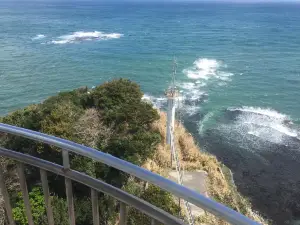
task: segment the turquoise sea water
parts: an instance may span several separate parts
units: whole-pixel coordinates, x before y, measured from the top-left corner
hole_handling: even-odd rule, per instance
[[[282,189],[284,194],[294,198],[289,187],[299,188],[300,177],[296,178],[294,171],[300,168],[299,148],[300,98],[300,4],[174,3],[100,3],[96,1],[15,1],[1,0],[0,5],[0,115],[4,115],[14,110],[33,103],[37,103],[56,93],[86,85],[92,87],[112,78],[127,77],[139,83],[148,98],[158,107],[164,108],[166,100],[163,94],[171,79],[173,57],[177,58],[178,64],[176,82],[182,92],[183,100],[179,103],[181,115],[186,125],[199,141],[202,148],[213,153],[233,170],[236,183],[241,191],[252,198],[257,208],[280,223],[294,216],[283,212],[287,206],[278,197],[277,190]],[[270,201],[274,201],[281,205],[269,206]],[[269,190],[267,196],[263,194],[265,190]]]

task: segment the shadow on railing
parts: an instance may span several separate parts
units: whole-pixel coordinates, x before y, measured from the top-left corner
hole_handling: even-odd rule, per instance
[[[54,223],[53,214],[51,206],[47,175],[47,171],[60,175],[65,177],[65,182],[69,220],[70,225],[75,225],[75,218],[72,188],[72,180],[83,184],[91,188],[91,194],[93,221],[94,225],[100,225],[99,216],[98,191],[111,196],[120,202],[120,215],[119,224],[125,225],[127,220],[127,205],[133,207],[151,217],[151,224],[155,225],[159,222],[170,225],[181,224],[185,224],[183,221],[156,207],[147,202],[102,181],[91,177],[87,175],[71,169],[69,161],[69,151],[82,155],[103,163],[158,186],[174,195],[187,201],[233,224],[241,224],[246,225],[259,223],[253,221],[241,214],[194,191],[133,164],[99,151],[70,141],[29,130],[0,123],[0,132],[8,133],[55,146],[62,149],[63,166],[31,156],[0,147],[0,155],[18,161],[17,169],[20,180],[20,185],[25,205],[25,210],[29,225],[33,225],[33,221],[24,171],[24,164],[28,164],[39,168],[40,172],[47,214],[48,224],[53,225]],[[0,187],[5,203],[6,214],[10,225],[16,224],[13,219],[9,196],[6,188],[2,171],[0,171]]]

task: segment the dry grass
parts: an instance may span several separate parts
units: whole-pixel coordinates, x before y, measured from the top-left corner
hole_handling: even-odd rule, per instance
[[[202,170],[207,172],[207,180],[206,182],[208,194],[210,197],[259,222],[266,224],[265,220],[252,210],[251,204],[243,197],[238,193],[236,187],[232,184],[229,169],[227,168],[218,161],[215,156],[200,151],[200,149],[195,142],[191,134],[187,132],[185,128],[180,124],[176,122],[175,135],[175,141],[181,162],[182,167],[186,170]],[[144,167],[152,171],[160,174],[166,177],[167,170],[170,166],[170,149],[166,144],[166,114],[160,111],[160,119],[153,124],[153,129],[157,129],[160,133],[162,137],[162,141],[158,146],[153,159],[147,161],[144,165]],[[229,223],[224,222],[210,214],[206,213],[205,215],[198,219],[199,224],[217,224],[224,225]]]

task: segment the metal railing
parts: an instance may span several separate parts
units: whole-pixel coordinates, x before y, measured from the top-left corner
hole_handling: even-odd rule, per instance
[[[82,145],[63,139],[37,132],[9,125],[0,123],[0,132],[8,133],[55,146],[62,149],[63,166],[31,156],[14,151],[6,149],[0,147],[0,155],[18,161],[18,172],[20,180],[28,223],[33,224],[23,164],[28,164],[40,168],[42,184],[49,224],[53,225],[53,215],[51,207],[47,177],[47,171],[60,175],[65,177],[65,181],[68,209],[69,219],[70,225],[75,225],[75,218],[72,188],[72,180],[83,184],[91,188],[91,192],[93,219],[95,225],[99,225],[99,208],[97,199],[99,191],[106,194],[120,201],[120,224],[125,225],[127,217],[127,205],[135,208],[152,218],[152,224],[159,222],[166,224],[185,224],[183,221],[154,206],[147,202],[125,192],[100,180],[91,177],[87,175],[71,169],[69,162],[69,151],[92,159],[98,161],[127,173],[131,175],[153,184],[171,193],[177,197],[181,198],[226,221],[232,224],[254,225],[258,223],[231,209],[204,196],[194,191],[133,164],[97,150]],[[0,171],[0,184],[1,192],[5,201],[5,207],[8,220],[10,225],[14,225],[11,207],[7,190],[4,181],[2,171]]]

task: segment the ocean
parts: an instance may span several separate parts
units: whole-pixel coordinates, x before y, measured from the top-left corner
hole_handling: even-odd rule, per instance
[[[173,62],[175,57],[177,62],[176,84],[182,94],[178,103],[177,118],[181,120],[198,141],[202,150],[213,153],[232,170],[235,182],[240,192],[249,197],[256,209],[279,224],[300,217],[300,207],[295,203],[300,200],[300,176],[297,171],[300,167],[299,137],[300,115],[300,3],[246,3],[136,2],[122,2],[47,0],[42,1],[22,0],[0,0],[0,116],[34,103],[38,103],[50,96],[60,92],[84,86],[92,87],[115,78],[125,77],[137,82],[145,93],[144,99],[150,99],[157,108],[165,109],[166,103],[164,92],[171,83]]]

